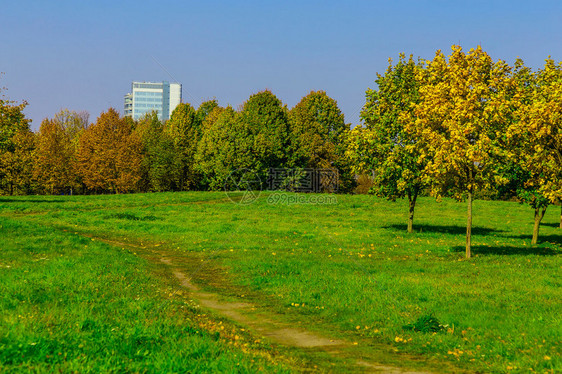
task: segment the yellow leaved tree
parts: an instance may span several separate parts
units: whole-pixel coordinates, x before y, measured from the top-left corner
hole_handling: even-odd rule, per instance
[[[59,193],[68,193],[72,194],[74,189],[80,186],[80,182],[77,171],[76,162],[76,154],[78,147],[78,141],[82,133],[88,126],[88,115],[85,111],[79,113],[63,109],[55,115],[53,119],[46,118],[42,121],[37,138],[37,148],[35,152],[34,173],[34,177],[39,183],[43,191],[50,194]]]
[[[517,192],[518,198],[531,206],[534,210],[534,226],[532,240],[532,245],[537,243],[541,221],[549,204],[562,201],[562,63],[556,64],[550,57],[546,62],[544,68],[534,74],[528,73],[528,69],[519,69],[525,74],[519,74],[522,78],[518,79],[517,94],[520,104],[517,111],[517,119],[508,128],[507,135],[510,163],[517,172],[511,179],[518,179]]]
[[[447,57],[439,50],[432,61],[426,61],[426,68],[418,70],[418,78],[421,82],[419,102],[415,106],[416,122],[405,124],[410,131],[422,140],[411,146],[420,148],[420,158],[427,158],[426,172],[425,176],[433,194],[438,197],[446,195],[450,195],[460,200],[466,198],[468,203],[468,210],[466,240],[466,257],[471,258],[472,203],[475,191],[493,187],[497,178],[497,169],[498,155],[502,153],[506,127],[512,116],[512,92],[513,80],[510,67],[501,60],[494,62],[490,56],[479,47],[465,53],[460,46],[453,46],[451,55]]]

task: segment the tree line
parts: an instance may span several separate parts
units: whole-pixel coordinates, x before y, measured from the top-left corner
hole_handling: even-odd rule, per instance
[[[233,170],[244,169],[255,171],[265,185],[270,168],[289,168],[293,169],[316,168],[337,170],[340,176],[340,188],[345,191],[353,187],[351,168],[344,162],[345,140],[350,129],[335,101],[322,91],[312,91],[290,110],[269,89],[253,95],[236,111],[231,107],[220,107],[215,99],[204,102],[196,109],[188,103],[179,104],[165,123],[159,120],[155,111],[136,121],[129,117],[123,117],[112,107],[90,124],[87,114],[64,110],[49,118],[43,120],[37,133],[30,131],[30,122],[22,113],[26,103],[18,104],[5,100],[0,103],[0,193],[5,194],[72,194],[148,192],[198,190],[216,190],[233,187],[228,177]]]
[[[180,104],[163,124],[154,112],[137,121],[121,116],[113,108],[102,114],[90,125],[86,115],[65,110],[42,122],[38,133],[32,133],[22,110],[26,105],[0,100],[0,192],[6,194],[27,193],[116,193],[156,191],[215,190],[229,187],[228,177],[234,169],[251,169],[266,180],[269,168],[317,168],[338,170],[341,192],[353,191],[358,176],[367,176],[371,193],[393,200],[408,198],[408,231],[412,232],[416,201],[420,195],[445,196],[467,201],[467,258],[471,255],[472,200],[483,196],[494,199],[516,198],[534,209],[535,219],[532,242],[537,243],[540,224],[548,205],[562,203],[562,65],[548,57],[543,68],[533,71],[518,58],[512,66],[501,60],[494,61],[480,46],[465,53],[460,46],[453,46],[450,56],[438,50],[432,60],[415,59],[401,54],[396,64],[390,59],[386,73],[377,75],[376,89],[368,89],[361,115],[363,124],[350,129],[335,101],[322,91],[311,92],[290,110],[268,89],[253,95],[238,109],[220,107],[215,100],[206,101],[196,109],[187,103]]]
[[[365,126],[358,126],[351,131],[348,143],[347,155],[356,172],[373,170],[374,182],[373,193],[393,200],[407,197],[409,201],[409,216],[408,231],[412,231],[416,198],[425,191],[436,197],[448,196],[467,201],[467,227],[466,256],[471,257],[472,202],[475,196],[485,194],[492,198],[515,198],[529,205],[534,211],[535,219],[532,244],[537,244],[540,224],[548,205],[562,203],[562,64],[547,58],[544,67],[534,72],[518,58],[512,67],[502,60],[495,61],[479,47],[465,53],[460,46],[453,46],[449,57],[438,50],[432,60],[407,58],[402,54],[395,65],[391,61],[384,75],[379,75],[376,81],[378,88],[366,91],[366,103],[361,114]]]

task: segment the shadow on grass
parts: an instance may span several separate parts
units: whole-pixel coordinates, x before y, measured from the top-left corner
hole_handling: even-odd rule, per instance
[[[556,250],[551,248],[537,247],[527,247],[505,246],[474,246],[470,247],[473,254],[482,255],[532,255],[551,256],[558,255],[562,254],[562,251]],[[451,249],[455,252],[465,252],[466,248],[463,246],[456,246]]]
[[[429,224],[416,225],[414,222],[414,232],[419,233],[429,232],[430,233],[444,233],[448,234],[457,235],[466,234],[466,226],[444,225],[427,225]],[[472,235],[487,235],[495,233],[499,233],[504,232],[503,230],[481,227],[476,227],[472,226]],[[402,224],[395,224],[382,227],[388,229],[399,231],[406,231],[407,227],[406,223]]]
[[[0,203],[57,203],[64,202],[64,200],[60,200],[40,199],[23,199],[13,198],[15,199],[9,198],[0,198]]]
[[[538,244],[542,243],[547,242],[551,243],[562,244],[562,234],[560,235],[544,235],[539,233],[538,240]],[[532,236],[531,234],[527,234],[525,235],[518,235],[510,236],[511,238],[520,239],[527,239],[531,242]]]
[[[104,219],[119,219],[135,221],[150,221],[163,220],[163,219],[152,215],[142,216],[138,216],[134,214],[130,213],[117,213],[113,214],[104,216]]]
[[[560,223],[541,223],[540,226],[543,226],[555,228],[560,228]]]

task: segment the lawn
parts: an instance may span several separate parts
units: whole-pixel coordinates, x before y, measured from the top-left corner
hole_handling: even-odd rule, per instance
[[[177,286],[168,282],[157,274],[159,269],[133,253],[75,234],[51,228],[58,219],[46,218],[57,214],[64,205],[51,209],[47,203],[40,210],[41,217],[50,220],[40,224],[18,214],[4,214],[0,219],[0,372],[75,372],[79,373],[124,372],[289,372],[290,362],[275,358],[276,353],[266,346],[247,344],[248,340],[239,328],[206,316],[195,303],[177,292]],[[22,200],[24,209],[41,205],[31,198]],[[14,200],[2,200],[3,212],[15,205]]]
[[[562,232],[559,228],[560,207],[551,207],[546,214],[537,246],[529,246],[534,214],[529,207],[511,202],[474,202],[473,259],[464,259],[466,205],[449,200],[419,199],[414,225],[416,233],[406,233],[406,203],[390,202],[370,196],[339,195],[327,204],[274,204],[265,193],[252,204],[234,204],[223,193],[192,192],[101,196],[5,197],[0,198],[0,271],[2,299],[0,309],[0,369],[30,368],[105,371],[111,368],[132,370],[175,370],[184,366],[196,371],[214,371],[214,365],[248,371],[294,370],[296,364],[270,347],[229,344],[229,336],[215,333],[208,322],[198,320],[197,307],[177,295],[170,297],[171,280],[162,277],[147,258],[118,246],[111,246],[93,238],[157,246],[179,258],[201,259],[204,265],[193,279],[201,286],[234,298],[246,298],[271,312],[316,331],[357,340],[360,344],[371,341],[391,347],[399,359],[401,352],[422,356],[424,360],[449,362],[459,367],[484,372],[561,371],[562,311],[561,270]],[[418,332],[403,328],[424,316],[434,316],[444,328],[437,332]]]

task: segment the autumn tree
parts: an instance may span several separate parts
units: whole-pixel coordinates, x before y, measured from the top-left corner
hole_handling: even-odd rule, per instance
[[[495,166],[501,145],[501,138],[505,133],[511,113],[511,104],[507,92],[512,84],[509,66],[502,61],[493,62],[490,56],[479,47],[465,54],[460,46],[453,46],[451,55],[447,58],[439,50],[432,61],[428,61],[426,69],[418,69],[417,78],[421,83],[419,90],[420,99],[414,110],[416,122],[407,124],[407,129],[420,139],[419,145],[420,159],[427,159],[426,180],[431,183],[431,190],[434,195],[441,196],[447,193],[458,199],[466,198],[468,203],[466,246],[466,258],[471,256],[472,202],[476,191],[489,188],[496,182],[497,174]]]
[[[60,190],[70,190],[74,181],[73,152],[70,141],[67,137],[62,128],[53,120],[47,118],[42,121],[37,138],[36,160],[34,166],[34,176],[45,191],[52,194]]]
[[[23,111],[27,105],[27,101],[19,104],[9,100],[2,95],[0,98],[0,151],[8,151],[12,149],[14,145],[13,141],[13,137],[16,133],[29,130],[30,119],[25,118]],[[2,93],[0,89],[0,94]]]
[[[384,75],[377,74],[376,82],[378,89],[367,89],[366,94],[366,102],[361,113],[361,117],[365,124],[365,129],[358,128],[353,134],[348,153],[354,160],[355,165],[361,164],[363,173],[370,170],[373,174],[373,187],[371,191],[377,195],[394,201],[406,197],[408,198],[409,206],[407,231],[411,233],[413,229],[413,221],[416,201],[425,184],[424,178],[428,157],[421,157],[420,138],[407,129],[407,125],[415,123],[416,117],[414,111],[415,105],[420,103],[419,92],[420,85],[419,72],[424,67],[419,63],[415,62],[411,55],[407,60],[402,53],[396,66],[389,59],[389,65]]]
[[[173,143],[175,157],[173,166],[174,184],[176,190],[187,190],[195,187],[198,179],[193,168],[194,162],[194,157],[196,152],[199,135],[198,123],[196,119],[196,112],[190,104],[186,103],[180,103],[174,110],[170,118],[165,125],[164,131],[169,136]]]
[[[34,189],[33,168],[35,148],[35,134],[29,130],[20,130],[13,135],[10,139],[10,146],[9,150],[0,153],[0,172],[2,178],[0,186],[2,191],[10,195],[19,194],[28,194],[32,193]]]
[[[510,160],[509,165],[513,165],[514,175],[510,175],[512,180],[517,180],[517,196],[534,209],[534,225],[532,239],[532,245],[537,244],[540,225],[549,204],[562,201],[562,63],[557,64],[550,58],[546,60],[544,68],[533,74],[518,61],[516,79],[518,90],[516,96],[519,106],[517,112],[517,120],[510,125],[507,133]]]
[[[78,146],[78,140],[82,132],[88,127],[89,123],[89,113],[85,111],[75,112],[77,111],[71,111],[67,109],[64,109],[55,114],[53,119],[64,131],[74,146]]]
[[[56,192],[65,191],[72,193],[74,189],[80,185],[78,175],[76,169],[76,154],[78,147],[78,139],[87,126],[88,117],[86,112],[79,113],[67,110],[62,110],[53,117],[53,119],[45,119],[41,124],[37,138],[37,146],[34,167],[34,176],[37,180],[44,190],[52,194]]]
[[[98,118],[96,122],[85,130],[80,138],[77,159],[78,171],[82,177],[85,184],[88,188],[97,191],[107,191],[117,193],[131,192],[137,190],[140,177],[142,144],[140,138],[133,130],[133,122],[127,117],[121,118],[115,109],[111,108],[106,112],[102,113]]]
[[[11,195],[17,192],[21,192],[26,193],[30,191],[32,186],[32,165],[35,140],[29,126],[30,120],[25,117],[23,111],[27,104],[26,102],[18,104],[5,98],[0,89],[0,191]]]

